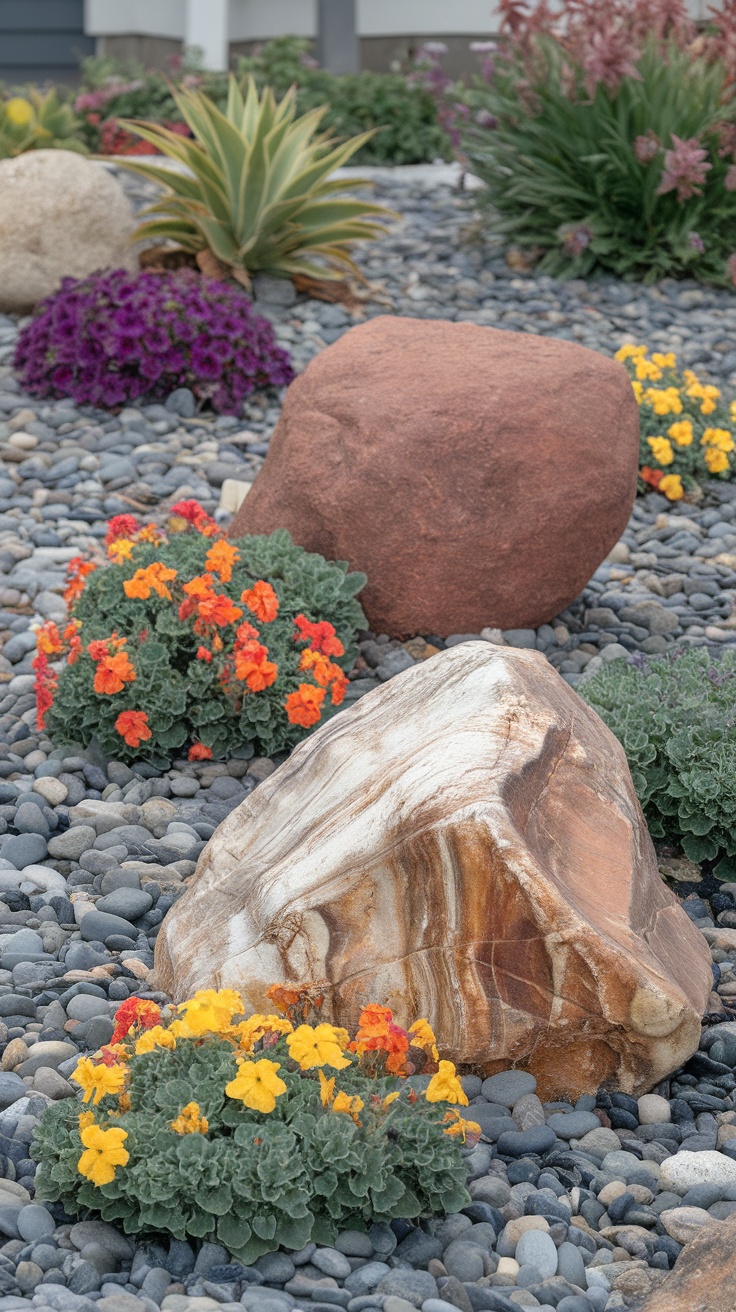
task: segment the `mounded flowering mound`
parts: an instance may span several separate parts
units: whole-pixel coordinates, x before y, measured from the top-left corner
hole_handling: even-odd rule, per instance
[[[640,489],[654,488],[672,501],[680,500],[689,492],[697,491],[699,482],[717,477],[728,481],[733,475],[732,458],[735,447],[731,428],[736,424],[736,400],[727,409],[718,386],[702,383],[692,369],[678,371],[676,356],[673,352],[649,354],[646,345],[625,344],[616,354],[616,359],[625,364],[630,375],[641,417]]]
[[[269,755],[295,743],[342,704],[355,651],[353,638],[366,621],[355,595],[365,584],[365,576],[295,546],[286,530],[228,541],[196,501],[175,504],[165,533],[152,525],[141,527],[132,515],[119,515],[109,522],[106,542],[110,565],[101,567],[77,557],[70,562],[67,592],[68,622],[60,628],[51,620],[38,629],[35,669],[38,725],[60,742],[89,742],[94,735],[108,754],[122,760],[148,760],[164,768],[172,752],[188,744],[190,760],[220,758],[249,747]]]
[[[112,407],[128,404],[144,396],[151,400],[164,399],[175,387],[189,386],[198,398],[222,413],[240,414],[243,399],[258,388],[288,384],[294,375],[287,352],[277,346],[270,322],[255,313],[242,288],[202,277],[185,268],[174,273],[129,275],[125,270],[95,274],[83,280],[64,279],[60,290],[42,302],[20,335],[13,362],[27,391],[37,396],[69,396],[78,404]]]
[[[476,1141],[481,1129],[456,1110],[468,1102],[451,1062],[439,1060],[434,1034],[425,1019],[416,1021],[407,1032],[394,1023],[391,1010],[374,1004],[364,1007],[355,1036],[320,1020],[318,990],[276,986],[268,992],[278,1014],[246,1016],[242,997],[233,990],[202,990],[180,1006],[162,1011],[152,1001],[130,998],[118,1010],[112,1042],[90,1058],[81,1058],[72,1079],[82,1088],[85,1111],[72,1099],[56,1103],[44,1115],[31,1151],[39,1166],[36,1176],[37,1197],[60,1202],[69,1216],[89,1209],[131,1233],[149,1231],[220,1242],[246,1264],[281,1245],[297,1251],[311,1240],[330,1245],[344,1228],[364,1229],[375,1222],[457,1211],[469,1202],[459,1142]],[[432,1077],[421,1096],[404,1079],[417,1070]]]

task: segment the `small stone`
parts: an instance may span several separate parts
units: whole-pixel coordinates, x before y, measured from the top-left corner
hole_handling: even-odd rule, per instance
[[[717,1223],[714,1217],[710,1215],[708,1211],[698,1207],[683,1207],[664,1210],[660,1214],[660,1219],[668,1234],[680,1243],[689,1243],[705,1226]]]
[[[534,1093],[536,1089],[536,1080],[534,1076],[521,1070],[509,1070],[489,1077],[483,1082],[482,1093],[488,1102],[495,1102],[512,1108],[519,1099],[526,1094]]]
[[[335,1249],[349,1257],[370,1258],[373,1252],[373,1246],[368,1235],[360,1231],[348,1230],[340,1233],[335,1241]]]
[[[538,1269],[543,1280],[555,1275],[557,1271],[558,1259],[557,1250],[553,1240],[549,1234],[540,1230],[532,1229],[522,1234],[516,1246],[515,1257],[520,1266],[531,1265]]]
[[[484,1274],[484,1263],[481,1249],[460,1239],[451,1243],[445,1251],[442,1258],[448,1274],[456,1277],[463,1282],[474,1282],[482,1278]]]
[[[683,1194],[689,1189],[699,1184],[710,1184],[725,1189],[736,1187],[736,1162],[718,1151],[706,1151],[696,1152],[680,1151],[669,1157],[661,1164],[660,1175],[660,1184],[663,1189],[670,1189],[676,1193]]]
[[[671,1122],[671,1109],[668,1100],[660,1095],[652,1094],[646,1094],[639,1098],[637,1103],[639,1120],[641,1125],[656,1124],[664,1124]]]
[[[46,1207],[33,1203],[22,1208],[18,1214],[17,1225],[20,1236],[28,1242],[39,1241],[52,1235],[56,1228],[56,1223]]]
[[[397,1268],[383,1278],[377,1288],[379,1294],[395,1294],[405,1299],[419,1309],[427,1299],[438,1297],[439,1292],[435,1278],[425,1271],[418,1270],[414,1271],[406,1269]],[[350,1281],[358,1273],[353,1272]]]
[[[57,806],[63,803],[66,799],[68,795],[68,789],[58,778],[50,777],[43,777],[35,780],[33,786],[33,791],[37,793],[41,796],[52,806]]]
[[[127,1239],[117,1227],[100,1220],[87,1220],[76,1223],[70,1230],[69,1237],[74,1247],[80,1250],[90,1243],[95,1243],[105,1248],[118,1260],[122,1262],[130,1260],[134,1247],[134,1241]]]
[[[23,1039],[17,1038],[10,1041],[7,1045],[3,1053],[0,1065],[3,1071],[11,1071],[21,1064],[28,1056],[29,1051]]]
[[[49,842],[48,849],[50,855],[56,859],[78,860],[88,849],[92,848],[97,836],[95,828],[85,825],[76,825],[61,834],[54,835]]]
[[[27,1094],[27,1088],[23,1081],[17,1074],[10,1072],[0,1072],[0,1109],[4,1109],[10,1106],[20,1098]]]
[[[326,1275],[342,1280],[351,1274],[352,1268],[348,1259],[344,1254],[334,1248],[317,1248],[311,1258],[311,1263]]]

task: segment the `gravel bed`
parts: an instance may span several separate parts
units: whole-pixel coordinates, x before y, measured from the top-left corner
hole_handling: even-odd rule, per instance
[[[0,316],[0,780],[0,1311],[33,1308],[65,1312],[155,1312],[326,1310],[330,1309],[441,1312],[538,1308],[577,1312],[639,1307],[699,1226],[736,1209],[736,885],[713,885],[680,862],[684,907],[711,944],[715,988],[698,1055],[652,1094],[638,1100],[615,1092],[547,1105],[538,1101],[533,1078],[522,1071],[463,1082],[484,1137],[466,1156],[473,1204],[460,1214],[414,1228],[404,1221],[340,1235],[334,1247],[273,1254],[243,1269],[219,1245],[129,1240],[112,1225],[64,1217],[59,1207],[34,1203],[34,1166],[27,1154],[33,1127],[49,1101],[73,1095],[69,1077],[79,1055],[110,1040],[116,1006],[131,994],[166,1001],[148,985],[156,934],[216,825],[279,764],[263,757],[197,765],[176,759],[167,773],[105,761],[92,746],[57,749],[35,726],[32,625],[64,615],[61,594],[68,559],[99,548],[109,516],[130,511],[155,517],[179,498],[194,497],[226,523],[217,505],[225,478],[253,480],[280,411],[277,396],[252,397],[242,420],[196,414],[193,396],[183,388],[162,405],[133,407],[116,414],[23,396],[9,366],[18,324]],[[677,350],[683,362],[736,389],[736,302],[731,294],[675,282],[648,289],[609,280],[584,284],[520,275],[509,267],[499,247],[482,239],[466,195],[426,168],[415,175],[374,170],[377,194],[405,217],[360,260],[374,297],[358,312],[453,318],[568,338],[610,354],[628,339]],[[476,634],[491,642],[540,649],[571,684],[616,655],[663,652],[675,643],[721,645],[736,640],[736,486],[713,484],[700,505],[671,505],[655,493],[638,502],[624,536],[577,601],[540,629]],[[299,368],[356,321],[345,307],[291,295],[291,287],[261,281],[258,299]],[[438,648],[471,635],[422,636],[404,644],[366,633],[347,699],[348,703]]]

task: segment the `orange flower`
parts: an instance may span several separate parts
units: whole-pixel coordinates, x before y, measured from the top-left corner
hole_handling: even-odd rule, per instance
[[[126,683],[133,682],[137,676],[127,654],[123,651],[119,651],[113,655],[106,656],[99,662],[93,684],[94,691],[98,693],[112,695],[122,690]]]
[[[124,538],[119,538],[112,542],[108,548],[108,557],[115,560],[119,563],[132,559],[134,544],[130,539]]]
[[[641,479],[656,489],[664,475],[664,470],[655,470],[645,465],[639,470]]]
[[[149,524],[144,527],[137,533],[137,541],[148,543],[154,545],[158,545],[165,540],[163,535],[154,524]]]
[[[132,579],[124,581],[123,587],[127,597],[148,600],[152,591],[164,599],[172,600],[172,596],[166,584],[177,577],[177,570],[165,566],[162,562],[155,561],[145,569],[138,569]]]
[[[239,551],[233,546],[224,540],[216,541],[209,549],[205,559],[205,568],[209,572],[218,574],[222,582],[229,582],[232,577],[232,568],[239,558]]]
[[[189,748],[188,757],[188,761],[197,761],[212,760],[213,756],[212,749],[201,743],[195,743]]]
[[[244,644],[235,646],[234,652],[236,677],[244,681],[249,689],[254,692],[261,691],[275,683],[278,673],[278,668],[276,664],[268,660],[268,648],[254,640],[249,640]]]
[[[79,633],[80,624],[75,620],[71,620],[65,627],[63,635],[64,640],[69,643],[69,651],[67,659],[68,666],[75,664],[82,652],[82,642]]]
[[[341,670],[338,677],[335,677],[332,685],[331,700],[332,704],[336,706],[342,704],[349,682],[347,678]]]
[[[80,557],[75,557],[67,565],[67,586],[62,598],[70,609],[84,590],[85,585],[84,578],[98,567],[91,562],[86,562]]]
[[[110,1045],[116,1044],[126,1037],[132,1027],[137,1026],[144,1030],[155,1027],[159,1022],[161,1017],[160,1008],[154,1001],[133,996],[125,1000],[117,1010],[114,1017],[116,1024],[110,1040]]]
[[[196,653],[196,658],[205,662],[210,663],[213,658],[212,654],[205,646],[199,646]]]
[[[36,647],[37,651],[49,655],[60,654],[63,650],[63,646],[57,625],[52,621],[49,620],[36,631]]]
[[[147,713],[139,711],[124,711],[119,714],[115,722],[115,729],[129,746],[137,748],[141,742],[149,740],[152,736],[148,723]]]
[[[409,1037],[407,1032],[393,1022],[392,1010],[376,1004],[370,1004],[362,1010],[355,1040],[349,1045],[349,1049],[361,1055],[369,1051],[386,1052],[386,1068],[393,1073],[398,1074],[404,1073],[406,1068],[405,1056],[409,1047]]]
[[[254,585],[252,589],[244,591],[241,595],[241,599],[251,612],[262,622],[271,622],[276,618],[279,608],[278,598],[272,586],[267,581],[259,580]]]
[[[294,642],[309,642],[312,650],[321,653],[326,656],[340,656],[344,654],[344,648],[337,636],[333,625],[326,621],[311,622],[302,614],[298,614],[294,621],[297,631],[294,636]]]
[[[295,692],[290,693],[287,697],[284,704],[289,722],[302,727],[308,728],[317,723],[321,717],[325,693],[324,689],[302,683]]]
[[[45,727],[45,714],[51,708],[58,683],[58,677],[49,665],[47,655],[40,651],[31,663],[36,676],[34,687],[36,698],[37,728],[42,731]]]
[[[310,647],[302,651],[299,670],[310,670],[318,685],[322,687],[332,687],[331,701],[333,705],[340,705],[344,698],[345,692],[348,686],[348,681],[342,669],[322,654]]]
[[[214,593],[212,575],[204,574],[193,578],[182,588],[188,599],[179,608],[179,619],[186,619],[196,610],[199,619],[195,624],[195,632],[202,632],[202,625],[226,625],[234,622],[242,616],[242,610],[233,604],[227,595]]]
[[[216,524],[207,514],[202,507],[195,499],[178,501],[171,509],[171,515],[184,521],[183,527],[191,526],[206,536],[213,536],[219,532]]]

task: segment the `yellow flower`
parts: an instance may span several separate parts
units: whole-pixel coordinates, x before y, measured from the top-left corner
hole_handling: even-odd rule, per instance
[[[420,1048],[430,1054],[434,1062],[439,1061],[439,1054],[436,1045],[436,1039],[433,1031],[426,1019],[419,1019],[410,1026],[409,1031],[411,1045]]]
[[[712,413],[716,408],[716,401],[721,395],[720,389],[710,384],[702,385],[692,371],[685,371],[684,376],[687,383],[686,395],[692,399],[701,399],[700,411],[704,414]]]
[[[653,458],[662,465],[667,465],[672,463],[674,457],[671,443],[664,437],[659,436],[646,439],[652,452]]]
[[[233,1016],[244,1012],[244,1005],[240,994],[233,990],[200,990],[190,999],[181,1005],[179,1009],[184,1015],[184,1021],[189,1031],[189,1037],[202,1035],[208,1033],[219,1033],[230,1028]]]
[[[323,1073],[322,1069],[318,1069],[318,1073],[320,1085],[320,1091],[322,1106],[325,1107],[329,1106],[333,1100],[335,1084],[335,1077],[327,1078]]]
[[[641,382],[632,379],[632,388],[634,392],[637,403],[641,406],[643,399],[643,388]]]
[[[732,436],[729,430],[716,428],[707,428],[704,432],[701,439],[701,445],[715,447],[724,452],[733,452],[734,446]]]
[[[142,1034],[135,1043],[135,1055],[140,1055],[152,1052],[155,1048],[176,1049],[176,1038],[169,1031],[160,1025],[156,1025]]]
[[[647,350],[646,346],[635,346],[629,343],[625,343],[615,354],[615,359],[620,362],[624,362],[630,358],[642,357],[646,355]]]
[[[635,360],[634,363],[636,374],[638,380],[660,381],[662,377],[662,371],[658,366],[642,357]]]
[[[444,1118],[444,1122],[448,1123],[443,1132],[450,1136],[460,1136],[464,1144],[468,1133],[479,1138],[481,1133],[481,1128],[478,1123],[464,1119],[459,1113],[449,1109]]]
[[[730,417],[732,422],[736,423],[736,401],[733,401],[730,406]]]
[[[684,491],[680,476],[676,474],[668,474],[663,477],[658,484],[657,491],[663,493],[668,500],[675,501],[680,499],[684,496]]]
[[[84,1089],[83,1103],[88,1103],[92,1097],[94,1105],[98,1104],[102,1098],[108,1095],[120,1093],[124,1084],[126,1076],[126,1068],[120,1064],[109,1066],[102,1064],[97,1065],[90,1058],[81,1058],[77,1064],[71,1078]]]
[[[382,1110],[386,1110],[392,1103],[400,1097],[400,1091],[395,1091],[385,1096],[383,1100],[382,1105]]]
[[[693,439],[693,430],[691,421],[687,419],[674,422],[668,429],[668,436],[679,446],[687,446],[691,444]]]
[[[114,1179],[116,1166],[126,1166],[130,1155],[122,1146],[123,1142],[128,1136],[127,1131],[119,1128],[104,1130],[98,1125],[93,1124],[81,1129],[80,1136],[82,1143],[86,1150],[81,1156],[77,1165],[78,1172],[90,1180],[98,1187],[109,1183]]]
[[[664,389],[648,388],[644,394],[644,400],[654,411],[660,417],[671,413],[678,414],[682,412],[683,404],[678,389],[674,387],[669,387]]]
[[[90,1110],[88,1111],[79,1113],[78,1118],[78,1123],[80,1134],[83,1129],[95,1124],[95,1114]]]
[[[190,1101],[182,1110],[179,1115],[171,1124],[171,1129],[181,1135],[196,1133],[206,1134],[209,1127],[207,1118],[201,1115],[201,1110],[198,1103]]]
[[[352,1063],[343,1055],[342,1048],[344,1041],[348,1036],[344,1030],[337,1029],[329,1024],[321,1024],[315,1027],[302,1025],[286,1038],[290,1057],[300,1065],[302,1070],[324,1065],[328,1065],[338,1069],[343,1069]]]
[[[292,1032],[293,1028],[287,1018],[274,1015],[262,1015],[256,1013],[246,1020],[233,1027],[231,1038],[238,1040],[241,1050],[248,1052],[252,1050],[256,1043],[268,1033],[286,1034]]]
[[[120,538],[110,543],[107,552],[109,558],[115,560],[119,563],[125,560],[130,560],[132,556],[134,543],[128,539]]]
[[[729,469],[730,465],[727,454],[723,451],[715,447],[707,447],[704,453],[705,462],[708,468],[709,472],[714,474],[723,472]]]
[[[287,1091],[287,1086],[276,1073],[280,1068],[280,1064],[263,1058],[256,1061],[243,1061],[235,1078],[227,1084],[225,1091],[228,1097],[241,1100],[247,1107],[265,1113],[270,1113],[275,1109],[276,1098]]]
[[[664,353],[658,353],[654,352],[651,357],[654,364],[663,369],[668,368],[673,370],[676,366],[676,355],[672,352]]]
[[[13,126],[20,127],[26,127],[33,121],[34,115],[33,107],[28,100],[22,97],[12,97],[5,104],[5,112],[8,120]]]
[[[345,1113],[351,1116],[356,1125],[360,1125],[359,1116],[359,1112],[364,1108],[364,1101],[358,1096],[351,1096],[343,1091],[339,1091],[332,1104],[331,1110],[336,1113]]]
[[[468,1099],[463,1090],[454,1065],[451,1061],[441,1060],[438,1071],[431,1079],[424,1097],[431,1102],[443,1101],[468,1106]]]

